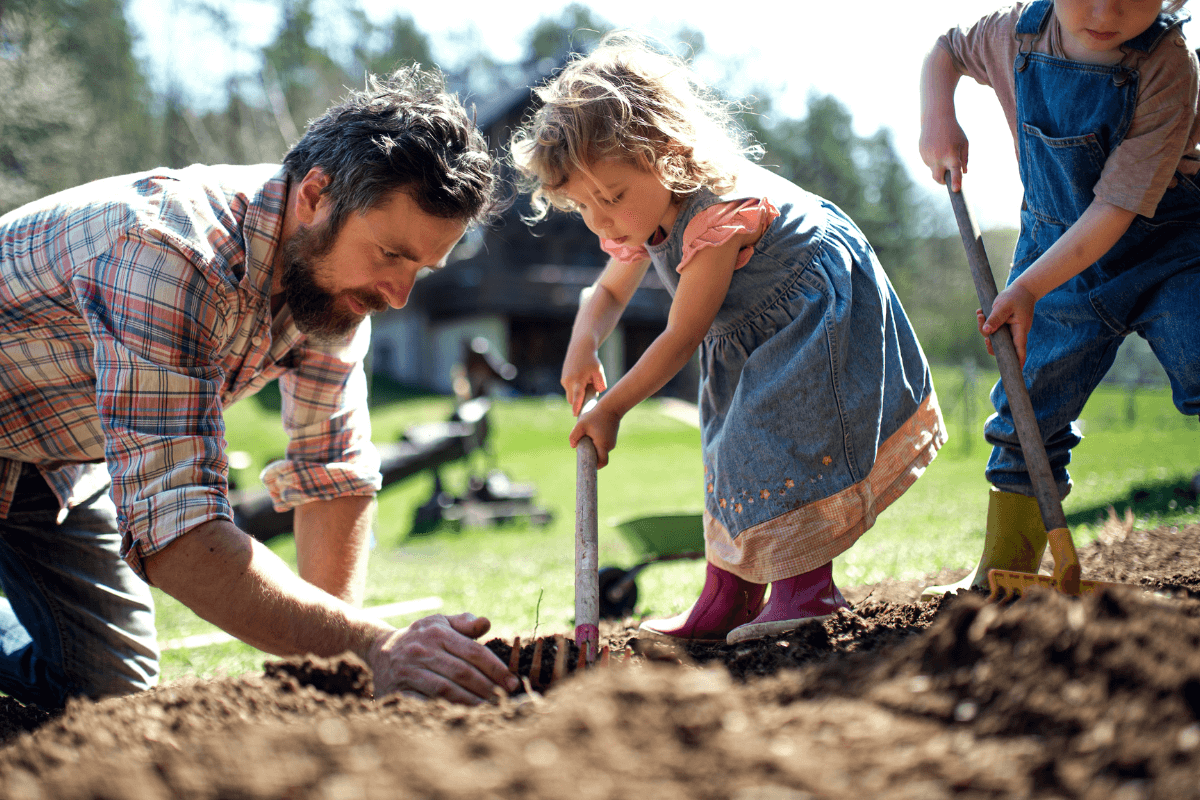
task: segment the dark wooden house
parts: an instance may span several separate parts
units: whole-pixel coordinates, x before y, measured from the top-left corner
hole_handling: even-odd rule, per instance
[[[582,291],[598,278],[606,259],[595,237],[576,215],[554,213],[532,228],[521,219],[529,208],[527,196],[514,197],[513,202],[492,226],[471,231],[452,253],[446,268],[419,279],[405,308],[374,317],[372,368],[400,381],[441,392],[450,392],[452,367],[461,359],[465,343],[481,335],[518,370],[512,385],[521,394],[560,393],[559,374]],[[486,96],[467,98],[476,105],[476,121],[496,153],[505,154],[511,133],[529,111],[534,98],[531,89],[551,74],[562,63],[545,60],[494,77],[498,87]],[[664,327],[670,298],[651,270],[600,354],[611,385],[646,348]],[[694,401],[696,382],[694,366],[689,366],[663,392]],[[506,162],[503,170],[508,191],[516,195],[512,169]]]

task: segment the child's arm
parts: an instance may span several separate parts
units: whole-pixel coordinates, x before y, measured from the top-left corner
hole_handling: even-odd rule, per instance
[[[1032,322],[1035,302],[1052,290],[1083,271],[1110,250],[1128,229],[1137,214],[1098,199],[1093,201],[1077,221],[1019,277],[996,297],[991,313],[984,321],[979,311],[980,332],[988,336],[1007,323],[1010,327],[1020,362],[1024,364],[1026,352],[1026,338]],[[991,353],[990,340],[987,347]]]
[[[573,448],[584,435],[589,436],[596,448],[599,468],[607,464],[609,452],[615,445],[620,420],[630,409],[662,388],[688,361],[707,333],[727,293],[739,250],[760,236],[761,231],[734,235],[723,244],[698,251],[682,271],[665,328],[631,369],[603,396],[592,410],[581,417],[569,437]]]
[[[626,306],[641,282],[649,265],[648,259],[628,265],[611,259],[595,284],[587,290],[576,317],[561,375],[561,381],[574,414],[579,415],[589,385],[598,393],[607,389],[606,379],[596,351],[613,331]]]
[[[922,159],[931,169],[935,181],[944,185],[946,170],[951,171],[951,188],[960,192],[962,176],[967,170],[968,152],[968,140],[956,117],[954,94],[961,76],[949,52],[936,44],[925,59],[921,79],[921,134],[919,146]]]

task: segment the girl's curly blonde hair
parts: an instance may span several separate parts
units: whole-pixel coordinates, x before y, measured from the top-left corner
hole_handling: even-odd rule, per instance
[[[590,172],[589,165],[612,157],[655,172],[666,187],[679,196],[705,187],[720,195],[733,189],[741,162],[762,152],[734,121],[732,106],[699,82],[694,73],[681,59],[652,48],[644,38],[627,32],[608,33],[590,54],[574,57],[560,73],[534,92],[541,103],[512,136],[509,148],[524,190],[531,193],[530,223],[544,218],[552,207],[570,211],[573,206],[558,191],[575,171]]]

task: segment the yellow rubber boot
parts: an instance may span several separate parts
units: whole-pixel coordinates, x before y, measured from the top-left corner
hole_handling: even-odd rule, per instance
[[[988,590],[987,574],[990,569],[1016,570],[1024,572],[1037,573],[1047,542],[1047,535],[1036,498],[1002,491],[993,487],[990,491],[984,547],[979,563],[971,573],[962,580],[952,584],[926,587],[921,593],[921,601],[927,602],[946,593],[954,593],[967,588]]]

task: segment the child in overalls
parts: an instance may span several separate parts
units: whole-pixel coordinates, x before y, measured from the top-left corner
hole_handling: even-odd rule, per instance
[[[514,161],[529,183],[535,216],[544,216],[551,206],[579,213],[612,258],[578,311],[561,381],[577,415],[588,387],[604,392],[593,410],[582,413],[569,438],[572,447],[588,435],[596,446],[600,467],[606,463],[624,413],[665,385],[699,348],[699,403],[705,483],[706,580],[699,601],[678,617],[643,622],[642,631],[676,639],[739,642],[791,630],[848,607],[832,578],[832,563],[919,477],[946,438],[926,360],[889,281],[862,233],[838,208],[747,160],[726,110],[711,100],[685,65],[629,37],[609,37],[589,56],[578,58],[538,92],[542,105],[512,139]],[[673,298],[666,329],[628,372],[609,388],[597,354],[651,264]]]
[[[1024,194],[1020,233],[1008,282],[986,320],[979,313],[980,331],[986,335],[1009,323],[1058,489],[1064,497],[1071,487],[1067,468],[1072,448],[1082,440],[1075,422],[1088,398],[1111,366],[1124,337],[1134,332],[1147,340],[1170,379],[1175,404],[1186,416],[1200,415],[1200,208],[1196,57],[1180,31],[1182,1],[1162,5],[1156,0],[1040,0],[1003,9],[964,29],[954,29],[939,39],[926,61],[922,79],[922,157],[940,184],[948,170],[956,191],[967,168],[967,139],[956,119],[952,94],[963,74],[995,89],[1015,139]],[[974,571],[959,583],[926,588],[925,599],[966,587],[983,588],[990,568],[1037,572],[1047,538],[1002,384],[991,392],[996,412],[985,424],[985,436],[994,447],[985,473],[991,488],[984,551]]]

